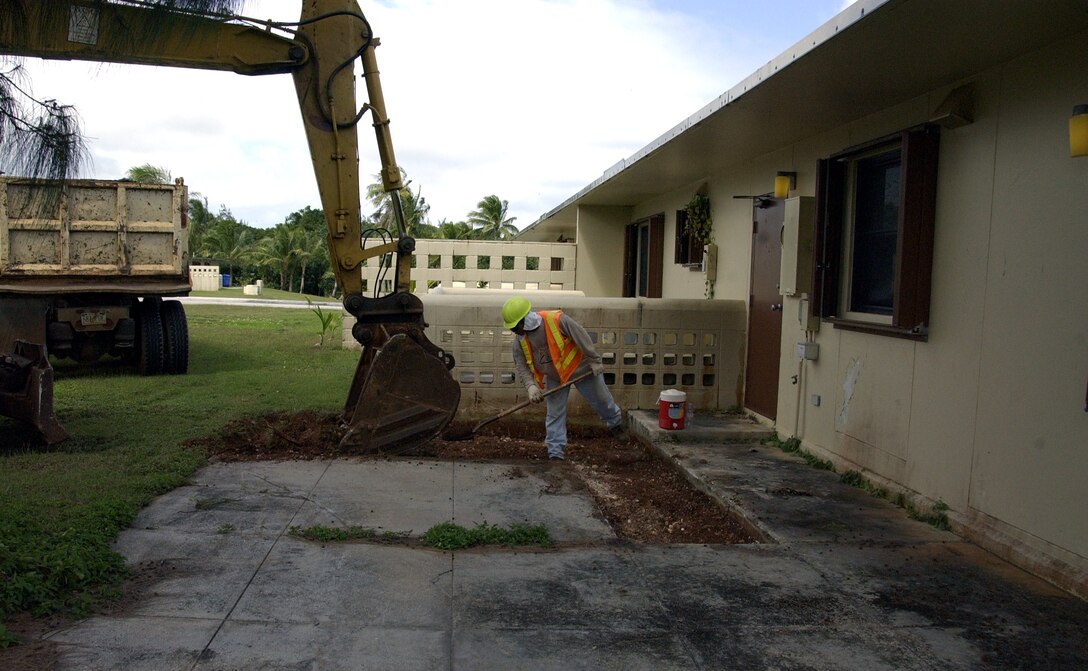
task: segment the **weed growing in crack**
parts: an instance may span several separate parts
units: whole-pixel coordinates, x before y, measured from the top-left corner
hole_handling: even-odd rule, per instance
[[[405,537],[410,532],[384,532],[380,534],[377,530],[368,527],[354,526],[344,528],[316,525],[305,528],[297,526],[290,527],[288,531],[290,535],[308,540],[323,542],[340,542],[356,540],[366,540],[381,537],[387,539]]]
[[[507,529],[481,522],[471,529],[449,522],[432,526],[421,538],[421,544],[444,550],[458,550],[480,545],[538,545],[549,546],[553,543],[546,526],[515,523]]]
[[[932,507],[930,513],[924,513],[919,511],[911,505],[906,506],[907,514],[913,519],[924,522],[942,530],[950,530],[950,524],[946,513],[948,505],[938,500]]]
[[[833,463],[829,460],[824,460],[805,450],[800,447],[801,443],[800,439],[796,437],[792,437],[783,442],[776,433],[766,440],[765,442],[775,446],[781,450],[788,453],[796,454],[803,459],[811,466],[818,469],[836,472]]]
[[[885,499],[897,507],[904,508],[910,518],[924,522],[942,530],[950,530],[950,523],[946,513],[949,508],[947,504],[939,501],[933,505],[932,510],[928,513],[919,511],[908,502],[904,493],[898,492],[891,494],[886,488],[876,486],[857,471],[849,470],[840,475],[841,482],[864,490],[874,497]],[[785,452],[796,454],[815,468],[836,472],[832,462],[820,459],[800,447],[801,443],[800,438],[792,437],[783,442],[776,433],[763,442],[774,446]]]
[[[910,518],[924,522],[942,530],[950,530],[950,524],[946,512],[950,508],[943,502],[939,501],[932,506],[931,512],[925,513],[919,511],[907,501],[905,494],[900,491],[891,496],[886,488],[876,486],[857,471],[851,470],[840,475],[840,481],[863,490],[873,496],[887,500],[894,505],[904,509]]]
[[[840,475],[840,481],[847,484],[863,490],[875,497],[889,500],[888,491],[886,488],[876,486],[871,482],[866,479],[857,471],[850,470]]]

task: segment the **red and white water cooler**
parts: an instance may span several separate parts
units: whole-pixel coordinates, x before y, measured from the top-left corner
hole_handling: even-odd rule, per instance
[[[672,430],[684,429],[686,414],[686,393],[675,389],[668,389],[661,392],[659,399],[659,427],[663,429]]]

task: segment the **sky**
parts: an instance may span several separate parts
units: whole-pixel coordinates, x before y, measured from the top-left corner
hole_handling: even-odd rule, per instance
[[[360,5],[381,41],[377,56],[397,161],[430,206],[429,221],[463,221],[483,197],[493,194],[506,201],[517,228],[524,228],[758,69],[844,9],[852,0],[625,0],[361,0]],[[207,200],[212,212],[226,206],[239,220],[260,228],[275,226],[298,209],[321,206],[290,75],[248,77],[235,74],[170,68],[27,59],[23,60],[34,96],[76,106],[92,161],[81,177],[117,180],[131,167],[150,163],[184,179],[192,196]],[[292,0],[248,1],[241,14],[264,19],[297,20],[299,3]],[[381,168],[368,119],[360,129],[360,170],[364,190]],[[360,104],[366,96],[360,81]]]

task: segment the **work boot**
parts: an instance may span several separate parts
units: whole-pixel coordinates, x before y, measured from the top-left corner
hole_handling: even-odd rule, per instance
[[[631,440],[630,434],[622,424],[619,424],[609,429],[612,438],[617,442],[623,444],[629,444]]]

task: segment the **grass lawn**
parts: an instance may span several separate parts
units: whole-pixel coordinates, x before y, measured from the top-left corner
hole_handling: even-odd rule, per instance
[[[217,291],[190,291],[190,296],[196,297],[219,298],[254,298],[276,300],[290,300],[305,301],[308,296],[314,303],[325,302],[339,302],[338,299],[322,296],[303,294],[265,287],[260,296],[245,296],[242,286],[223,288]]]
[[[81,615],[89,611],[97,599],[113,594],[126,574],[122,558],[108,548],[110,543],[154,497],[182,484],[206,460],[203,452],[180,445],[184,439],[211,433],[236,417],[279,410],[339,410],[345,400],[359,354],[339,348],[339,338],[319,349],[321,325],[311,310],[194,305],[186,306],[190,332],[190,366],[188,375],[142,377],[112,361],[87,368],[56,363],[55,412],[72,437],[54,448],[34,447],[33,434],[16,421],[0,416],[0,622],[23,610],[39,615],[60,611]],[[0,645],[11,641],[0,623]]]

